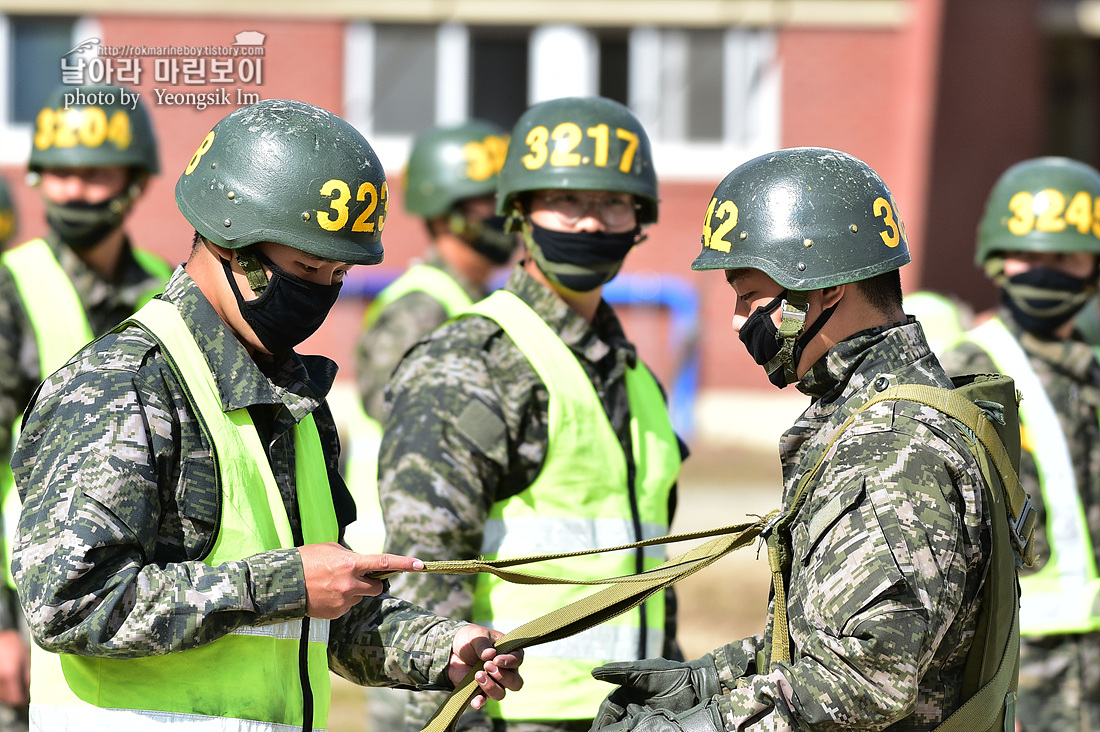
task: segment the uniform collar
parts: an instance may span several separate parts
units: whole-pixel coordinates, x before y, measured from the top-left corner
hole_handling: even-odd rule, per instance
[[[914,369],[924,371],[927,375],[919,381],[927,384],[930,377],[933,383],[944,380],[942,369],[932,354],[921,328],[911,315],[906,321],[877,327],[859,332],[835,345],[813,365],[797,386],[800,391],[825,404],[838,402],[846,395],[864,389],[869,382],[884,374],[903,374]],[[909,377],[902,381],[914,381]]]
[[[223,408],[226,412],[257,405],[286,406],[297,422],[318,407],[332,386],[337,370],[335,362],[322,356],[301,356],[292,352],[280,358],[267,356],[255,361],[217,313],[190,276],[181,266],[175,272],[165,288],[164,298],[176,306],[190,329],[214,376]]]
[[[533,277],[519,263],[514,267],[504,288],[517,296],[536,312],[570,349],[590,362],[596,363],[612,353],[621,354],[629,367],[633,367],[637,359],[636,348],[627,339],[615,312],[602,298],[591,324],[551,290]]]

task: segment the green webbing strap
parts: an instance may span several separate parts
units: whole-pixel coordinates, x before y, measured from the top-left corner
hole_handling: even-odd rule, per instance
[[[637,607],[652,595],[709,565],[730,552],[754,541],[768,522],[771,516],[754,522],[703,531],[673,535],[612,548],[493,561],[482,560],[425,562],[427,572],[466,574],[488,572],[507,580],[527,584],[610,584],[606,588],[527,623],[504,635],[494,646],[501,653],[507,653],[574,635]],[[699,538],[717,535],[717,537],[642,574],[599,580],[573,581],[509,571],[506,567],[561,558],[581,556]],[[421,732],[451,732],[460,715],[478,691],[475,675],[483,666],[479,664],[463,679]]]
[[[508,582],[531,585],[542,584],[597,585],[618,582],[640,582],[648,572],[654,572],[671,562],[685,559],[687,553],[658,567],[639,574],[590,580],[583,580],[544,576],[529,573],[510,571],[509,567],[636,549],[645,547],[735,534],[756,526],[759,521],[696,531],[666,535],[624,545],[572,552],[544,554],[493,560],[444,560],[424,562],[425,568],[418,573],[452,574],[463,575],[483,573],[492,574]],[[402,572],[399,571],[381,571],[368,574],[371,578],[386,579]]]

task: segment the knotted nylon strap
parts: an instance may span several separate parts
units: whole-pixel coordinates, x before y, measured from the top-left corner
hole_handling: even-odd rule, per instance
[[[507,581],[522,584],[610,585],[593,594],[533,620],[504,635],[494,644],[499,653],[507,653],[572,636],[637,607],[652,595],[693,574],[734,550],[752,543],[775,513],[757,521],[707,530],[666,536],[611,548],[498,560],[442,561],[426,561],[424,572],[454,574],[490,573]],[[656,567],[639,574],[593,580],[574,580],[542,576],[510,570],[511,566],[632,549],[708,537],[715,538]],[[452,732],[463,711],[479,689],[474,676],[484,666],[480,662],[462,681],[424,727],[423,732]],[[378,578],[392,576],[395,572],[372,574]]]
[[[996,431],[995,427],[983,410],[967,398],[950,389],[921,385],[908,384],[891,386],[866,402],[846,420],[836,432],[812,470],[805,474],[799,482],[794,499],[787,510],[770,529],[767,542],[774,600],[771,653],[770,661],[790,661],[790,644],[783,573],[790,560],[790,546],[782,537],[793,523],[811,491],[806,489],[832,451],[837,440],[860,413],[879,402],[894,400],[911,401],[931,407],[957,420],[969,428],[987,452],[1002,481],[1007,509],[1014,524],[1019,522],[1021,513],[1029,509],[1027,495],[1020,484],[1007,452]],[[1025,563],[1030,567],[1033,561],[1032,529],[1035,518],[1033,513],[1025,517],[1017,537],[1023,541],[1017,548]]]

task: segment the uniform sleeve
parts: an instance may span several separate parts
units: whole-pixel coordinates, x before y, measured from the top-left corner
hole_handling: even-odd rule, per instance
[[[491,375],[477,348],[468,345],[452,325],[444,335],[417,345],[397,368],[389,388],[389,417],[385,422],[379,462],[379,491],[386,531],[386,551],[431,560],[476,558],[480,553],[485,522],[496,495],[508,451],[504,415]],[[471,620],[475,576],[410,573],[397,576],[391,582],[391,593],[447,618]],[[405,712],[406,730],[419,730],[443,700],[442,694],[415,694]],[[470,711],[487,730],[489,723],[483,712]]]
[[[384,389],[400,359],[416,342],[447,320],[446,310],[433,298],[421,292],[411,292],[391,302],[371,325],[363,330],[359,337],[356,350],[358,385],[364,408],[368,415],[379,421],[384,419]]]
[[[262,624],[304,617],[306,603],[304,574],[297,549],[280,549],[212,567],[200,561],[157,562],[157,558],[180,547],[167,546],[179,535],[177,521],[189,521],[185,507],[210,497],[194,494],[212,483],[210,454],[180,453],[181,405],[170,396],[165,372],[91,369],[76,361],[48,379],[30,412],[12,464],[24,505],[15,546],[13,570],[34,639],[47,650],[91,656],[129,658],[184,650],[213,641],[238,626]]]
[[[348,613],[332,622],[330,648],[330,669],[346,678],[361,685],[425,689],[453,689],[447,674],[454,634],[463,623],[440,617],[408,602],[386,595],[366,598]]]
[[[977,489],[971,476],[959,474],[945,460],[931,435],[924,446],[888,433],[853,435],[842,444],[814,492],[810,510],[792,529],[794,551],[788,608],[795,661],[773,664],[770,673],[743,674],[717,701],[727,730],[881,730],[904,718],[935,728],[939,710],[953,705],[957,687],[942,669],[960,667],[972,635],[959,635],[978,610],[966,578],[983,551],[975,542],[982,509],[971,501]],[[750,656],[760,645],[748,641],[715,654],[727,688],[736,674],[721,666],[755,669]],[[939,698],[921,700],[930,708],[918,708],[918,684],[933,667],[945,683]],[[957,509],[967,504],[966,528]],[[981,573],[975,570],[969,580],[974,584]],[[920,718],[932,708],[932,719]]]

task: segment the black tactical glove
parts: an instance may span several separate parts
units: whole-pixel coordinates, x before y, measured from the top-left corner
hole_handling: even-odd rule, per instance
[[[682,712],[675,713],[665,709],[653,709],[631,704],[626,708],[624,719],[601,727],[598,720],[590,727],[590,732],[725,732],[715,701],[709,701]]]
[[[598,680],[620,685],[602,703],[596,715],[593,730],[599,729],[625,718],[628,705],[635,705],[677,713],[686,711],[720,693],[720,685],[713,655],[706,654],[693,662],[676,662],[658,658],[629,662],[610,663],[596,668],[591,673]]]

